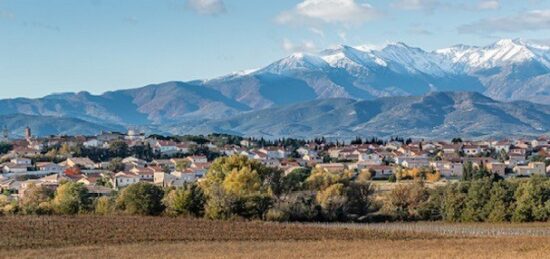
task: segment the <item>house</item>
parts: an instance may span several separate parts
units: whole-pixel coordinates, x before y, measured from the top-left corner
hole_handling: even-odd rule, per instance
[[[11,163],[7,163],[3,165],[2,170],[5,173],[26,173],[28,170],[28,165],[24,165]]]
[[[180,187],[184,186],[186,182],[184,179],[180,179],[175,175],[162,172],[155,172],[154,177],[154,184],[163,187]]]
[[[266,155],[267,157],[267,159],[282,159],[286,158],[288,154],[287,153],[284,148],[276,147],[265,147],[258,150],[258,151]]]
[[[89,158],[83,157],[77,157],[75,158],[69,158],[65,161],[65,165],[68,167],[79,167],[87,169],[96,169],[97,167],[95,163],[91,160]]]
[[[500,176],[505,176],[506,172],[506,168],[507,168],[506,164],[498,162],[491,162],[486,165],[488,170],[489,170],[493,173],[497,174]]]
[[[190,162],[194,164],[203,163],[207,163],[208,161],[206,156],[190,156],[186,158],[190,161]]]
[[[37,163],[37,166],[38,170],[46,172],[63,172],[65,168],[57,164],[50,162],[39,162],[41,163]]]
[[[186,143],[179,143],[175,145],[177,146],[176,147],[178,152],[183,154],[187,154],[190,153],[191,145],[192,144]]]
[[[154,179],[154,174],[155,170],[149,167],[135,167],[129,170],[129,172],[130,172],[140,177],[140,181],[148,181],[152,182]]]
[[[383,157],[380,155],[376,153],[372,153],[362,152],[360,153],[359,154],[359,161],[365,164],[376,165],[381,165],[383,162]]]
[[[14,158],[13,160],[12,158],[10,162],[17,165],[25,165],[29,167],[32,166],[32,160],[27,158]]]
[[[365,169],[371,171],[371,170],[375,172],[375,176],[374,174],[373,178],[386,178],[394,174],[394,167],[385,165],[365,165],[367,166],[362,168],[358,167],[358,169],[362,170]]]
[[[434,161],[430,162],[430,167],[431,167],[435,170],[440,173],[442,177],[449,178],[458,177],[462,177],[463,173],[463,164],[459,162],[447,161]]]
[[[504,140],[500,141],[494,142],[493,147],[497,153],[503,151],[507,153],[510,151],[511,144],[510,142],[506,140]]]
[[[277,159],[268,159],[263,161],[262,160],[262,165],[263,164],[268,167],[275,168],[277,168],[281,166],[281,164],[279,160]]]
[[[83,146],[89,148],[97,148],[101,146],[102,146],[102,142],[101,142],[97,139],[93,138],[93,139],[88,140],[83,143]]]
[[[111,182],[114,188],[117,189],[123,188],[136,183],[140,182],[140,178],[139,176],[129,172],[120,172],[116,174],[115,175]]]
[[[462,151],[463,151],[465,155],[470,156],[475,156],[480,154],[481,152],[482,154],[482,149],[480,146],[476,145],[465,145],[462,147]]]
[[[526,159],[525,155],[515,154],[511,153],[507,156],[510,158],[506,161],[506,163],[508,166],[508,167],[512,168],[519,164],[524,164],[527,162]]]
[[[172,141],[168,141],[158,140],[154,147],[156,151],[157,151],[162,155],[171,155],[175,154],[179,152],[178,150],[177,143],[176,143]]]
[[[139,159],[135,157],[131,156],[130,157],[124,158],[121,162],[126,165],[130,167],[145,167],[147,163],[145,160]]]
[[[411,156],[406,156],[404,157],[398,157],[398,159],[396,159],[396,163],[401,165],[406,168],[418,168],[425,167],[429,166],[429,162],[427,157]]]
[[[540,175],[546,175],[546,171],[545,164],[542,162],[531,162],[527,165],[523,166],[515,166],[513,169],[514,173],[515,173],[519,176],[530,176],[535,174]]]

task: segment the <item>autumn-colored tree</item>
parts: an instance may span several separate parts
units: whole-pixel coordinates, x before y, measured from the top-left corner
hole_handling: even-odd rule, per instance
[[[71,182],[66,182],[58,187],[55,194],[52,204],[54,211],[58,214],[70,215],[85,211],[89,209],[90,202],[87,189],[81,183]]]

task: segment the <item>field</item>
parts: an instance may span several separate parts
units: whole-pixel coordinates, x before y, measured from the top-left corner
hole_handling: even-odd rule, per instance
[[[457,258],[545,258],[550,248],[550,225],[545,223],[521,225],[453,224],[436,223],[359,225],[351,224],[283,224],[233,221],[229,222],[179,218],[110,216],[106,217],[87,216],[69,217],[0,217],[0,258],[26,257],[55,258],[145,258],[149,257],[170,258],[327,258],[339,257],[350,258],[368,257]]]

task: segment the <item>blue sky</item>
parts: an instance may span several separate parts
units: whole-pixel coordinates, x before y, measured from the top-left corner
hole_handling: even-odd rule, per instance
[[[550,43],[550,0],[479,0],[457,1],[429,0],[164,0],[0,0],[0,98],[24,96],[37,97],[56,92],[88,91],[94,93],[136,87],[173,80],[185,81],[210,78],[236,71],[263,66],[295,51],[315,51],[340,44],[355,45],[382,45],[388,42],[400,41],[429,50],[461,43],[484,46],[501,38],[517,38]]]

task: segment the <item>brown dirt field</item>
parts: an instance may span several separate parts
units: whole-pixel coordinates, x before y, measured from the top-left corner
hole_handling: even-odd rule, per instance
[[[398,240],[356,240],[348,241],[336,240],[314,241],[247,241],[207,242],[147,243],[120,245],[96,246],[86,246],[8,251],[2,253],[0,257],[19,258],[178,258],[501,258],[548,258],[548,252],[550,248],[550,240],[541,238],[476,238],[472,239],[458,239]]]
[[[500,258],[550,258],[550,237],[521,236],[487,236],[469,237],[427,232],[419,233],[417,229],[407,224],[391,224],[380,229],[344,224],[333,226],[232,221],[212,221],[197,219],[158,217],[132,217],[126,216],[20,217],[0,217],[0,258],[262,258]],[[436,226],[494,228],[545,229],[549,227],[548,223],[525,224],[475,224],[463,225],[439,223],[420,223],[419,227]]]

